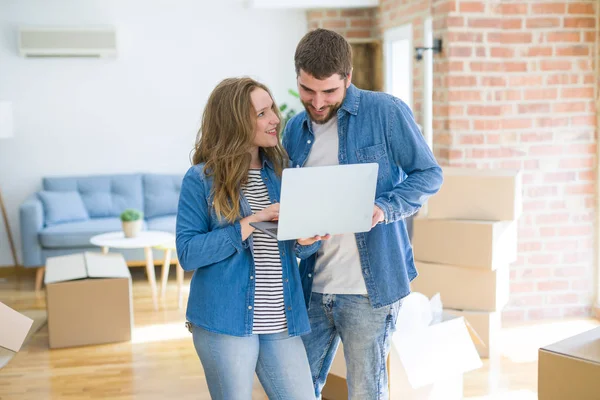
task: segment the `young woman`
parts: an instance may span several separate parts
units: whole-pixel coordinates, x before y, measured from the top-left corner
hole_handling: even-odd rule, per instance
[[[231,78],[223,81],[214,89],[205,108],[193,158],[193,165],[183,179],[178,209],[176,234],[178,257],[184,270],[193,271],[186,317],[192,332],[194,345],[204,369],[212,399],[250,399],[255,371],[269,399],[314,399],[314,390],[304,346],[299,336],[310,331],[294,249],[295,241],[277,241],[250,226],[251,222],[274,220],[278,218],[281,174],[288,161],[279,139],[281,125],[278,110],[267,87],[249,78]]]

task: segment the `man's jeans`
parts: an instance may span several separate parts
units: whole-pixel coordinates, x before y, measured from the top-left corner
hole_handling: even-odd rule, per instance
[[[251,400],[255,371],[269,399],[276,400],[306,400],[313,399],[313,389],[305,350],[300,337],[289,337],[287,332],[272,334],[264,334],[241,337],[213,333],[192,324],[193,342],[203,367],[212,400]]]
[[[395,325],[401,301],[373,310],[368,297],[360,295],[341,295],[312,293],[309,310],[309,316],[312,332],[302,337],[307,352],[315,390],[315,396],[319,399],[341,338],[343,345],[347,369],[347,381],[350,399],[371,400],[381,400],[389,398],[386,360],[390,350],[391,335],[395,330]]]

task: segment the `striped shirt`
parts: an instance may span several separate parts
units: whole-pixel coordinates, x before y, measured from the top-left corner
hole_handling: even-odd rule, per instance
[[[253,327],[253,334],[266,334],[283,332],[287,330],[287,324],[283,298],[282,267],[277,240],[256,229],[253,234],[253,245],[255,268],[255,293]],[[260,169],[250,169],[247,184],[242,187],[243,192],[249,203],[253,213],[257,213],[271,204],[267,188],[261,177]]]

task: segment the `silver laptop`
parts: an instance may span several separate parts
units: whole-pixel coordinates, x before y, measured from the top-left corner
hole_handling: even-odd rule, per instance
[[[287,240],[312,237],[316,235],[352,233],[369,231],[371,226],[378,170],[378,163],[298,168],[288,168],[283,171],[280,204],[279,221],[251,223],[250,225],[279,240]]]

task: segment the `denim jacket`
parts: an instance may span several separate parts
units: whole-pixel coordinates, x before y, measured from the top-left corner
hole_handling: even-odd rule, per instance
[[[414,263],[412,248],[404,219],[416,213],[429,197],[438,191],[443,181],[442,172],[416,124],[412,112],[404,102],[386,93],[364,91],[350,84],[342,105],[337,113],[339,142],[338,159],[340,164],[370,163],[375,162],[379,164],[375,201],[375,205],[382,209],[386,219],[368,232],[355,234],[364,280],[371,303],[375,309],[390,304],[410,294],[410,283],[417,275]],[[283,144],[294,167],[302,167],[307,159],[314,141],[311,122],[304,110],[289,121],[284,132]],[[306,300],[309,304],[314,269],[320,241],[310,246],[295,246],[296,255],[301,259],[300,270]]]
[[[176,242],[177,252],[182,268],[187,271],[194,271],[191,283],[186,318],[193,324],[213,332],[237,336],[248,336],[252,334],[255,291],[253,248],[252,235],[242,242],[240,221],[232,223],[217,217],[212,204],[212,178],[206,177],[203,172],[204,163],[190,167],[183,179],[178,208],[176,228]],[[294,252],[294,241],[279,241],[282,269],[283,293],[289,336],[301,335],[309,332],[310,328],[302,290],[297,261]],[[270,162],[265,160],[261,172],[262,177],[267,187],[271,202],[278,202],[280,197],[280,179],[276,174]],[[252,214],[248,201],[242,193],[240,203],[242,218]]]

